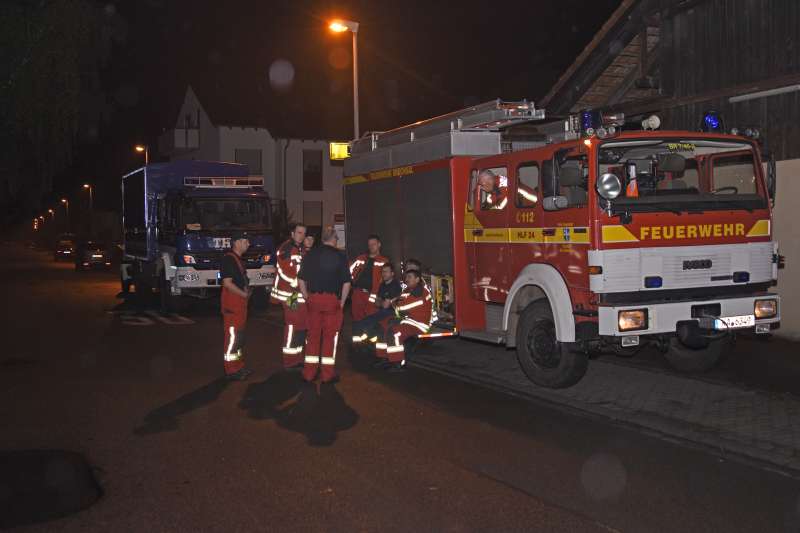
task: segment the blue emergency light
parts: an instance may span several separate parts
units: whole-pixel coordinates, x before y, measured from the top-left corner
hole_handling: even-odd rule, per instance
[[[702,131],[707,132],[724,132],[724,127],[722,117],[715,111],[708,111],[703,115],[702,127]]]

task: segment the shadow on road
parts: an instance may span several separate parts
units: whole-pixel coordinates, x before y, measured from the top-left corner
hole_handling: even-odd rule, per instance
[[[222,377],[169,403],[150,411],[145,417],[143,425],[134,429],[134,434],[141,436],[175,430],[179,427],[179,417],[214,402],[231,382]]]
[[[316,385],[303,382],[299,375],[279,371],[263,382],[249,386],[239,405],[252,418],[260,420],[275,419],[279,427],[305,435],[309,446],[331,446],[336,440],[338,433],[354,427],[359,419],[358,415],[345,401],[333,384],[321,384],[318,390]]]
[[[0,529],[32,524],[66,516],[87,508],[96,502],[103,494],[102,490],[95,479],[90,465],[82,455],[74,452],[59,450],[18,450],[0,452]]]

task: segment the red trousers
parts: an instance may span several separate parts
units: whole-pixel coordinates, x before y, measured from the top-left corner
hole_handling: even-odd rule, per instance
[[[230,293],[223,287],[221,307],[223,317],[224,333],[224,370],[226,374],[232,374],[244,368],[243,353],[248,306],[246,298]]]
[[[369,301],[369,294],[359,289],[354,289],[351,298],[351,306],[352,320],[357,321],[361,320],[377,311],[375,304]]]
[[[384,337],[384,341],[376,344],[376,357],[385,358],[390,362],[395,363],[405,363],[405,357],[404,342],[410,338],[416,337],[421,333],[418,328],[405,324],[395,324],[389,324]]]
[[[321,379],[323,383],[336,378],[335,365],[336,348],[343,317],[339,299],[335,294],[322,293],[310,294],[307,301],[308,315],[308,330],[305,348],[306,354],[304,359],[303,378],[307,381],[313,381],[321,364]]]
[[[283,360],[283,364],[285,368],[293,367],[303,362],[303,357],[302,353],[306,337],[306,331],[308,327],[308,317],[307,308],[305,303],[299,303],[294,310],[290,309],[284,301],[283,306],[285,324],[282,348]]]

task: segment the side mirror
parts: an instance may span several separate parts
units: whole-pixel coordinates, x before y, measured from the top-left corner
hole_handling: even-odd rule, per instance
[[[542,203],[544,211],[554,211],[567,208],[568,206],[568,201],[567,197],[563,196],[550,196],[544,198]]]
[[[768,193],[773,205],[774,205],[776,196],[777,180],[777,176],[776,163],[773,155],[769,153],[767,164],[767,189]]]

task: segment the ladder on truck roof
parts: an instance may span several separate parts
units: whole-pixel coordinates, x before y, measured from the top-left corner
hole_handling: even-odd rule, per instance
[[[345,174],[350,175],[445,158],[457,155],[493,155],[501,152],[501,131],[511,126],[545,119],[545,110],[535,108],[534,102],[524,101],[511,102],[498,99],[384,132],[374,132],[352,142],[350,158],[345,159]]]

